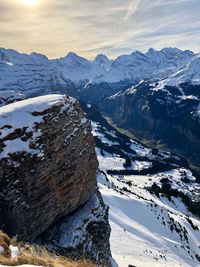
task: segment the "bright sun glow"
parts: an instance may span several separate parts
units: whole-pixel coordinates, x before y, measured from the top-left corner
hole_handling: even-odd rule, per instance
[[[30,5],[28,6],[34,5],[39,1],[37,0],[19,0],[19,2],[25,5]]]

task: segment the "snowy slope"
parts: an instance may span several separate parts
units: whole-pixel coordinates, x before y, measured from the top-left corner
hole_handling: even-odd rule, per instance
[[[0,139],[5,141],[7,137],[9,139],[4,142],[4,146],[0,150],[0,159],[8,157],[10,153],[15,153],[21,151],[25,151],[31,154],[42,156],[42,147],[31,148],[30,144],[35,141],[38,140],[42,133],[40,129],[37,129],[36,125],[44,120],[45,111],[52,107],[59,106],[61,107],[61,111],[69,108],[69,103],[76,103],[73,98],[69,98],[69,102],[66,104],[64,95],[58,95],[50,95],[32,98],[7,105],[0,108]],[[20,138],[14,139],[8,137],[15,134],[19,129],[25,129],[31,136],[30,140],[23,140]],[[37,115],[33,114],[37,112]]]
[[[156,85],[155,90],[163,89],[166,86],[179,86],[179,85],[184,83],[188,83],[192,85],[199,85],[200,83],[200,55],[199,55],[192,60],[184,67],[178,71],[171,75],[165,79],[159,82],[157,86]]]
[[[82,82],[86,81],[90,81],[101,75],[105,72],[104,66],[101,64],[96,64],[84,58],[79,56],[73,52],[69,52],[66,57],[51,61],[53,67],[60,73],[62,73],[63,77],[67,80],[69,79],[70,80],[78,86]]]
[[[199,232],[193,230],[187,219],[188,218],[187,211],[183,204],[177,199],[174,206],[172,203],[169,207],[168,200],[164,198],[160,200],[150,194],[144,189],[133,186],[131,189],[127,186],[129,193],[124,193],[116,192],[102,183],[106,184],[106,179],[101,175],[99,178],[100,189],[105,201],[110,207],[110,221],[112,230],[111,235],[111,250],[115,259],[121,267],[131,264],[140,267],[153,265],[158,266],[199,266],[195,256],[199,251],[199,244],[200,236]],[[177,232],[170,229],[173,225],[181,232],[187,231],[190,240],[181,239],[181,236]],[[196,226],[200,227],[199,221],[190,217],[194,224]],[[179,207],[179,211],[177,211],[177,207]],[[117,186],[120,187],[120,182]],[[121,189],[123,185],[121,182]]]
[[[200,55],[198,55],[185,66],[178,71],[171,75],[165,79],[160,81],[156,84],[151,84],[152,88],[152,91],[156,91],[161,94],[163,93],[169,95],[167,96],[168,100],[168,101],[175,102],[175,105],[184,105],[184,103],[189,103],[189,102],[194,105],[193,110],[190,110],[191,115],[192,113],[193,118],[199,117],[200,118],[199,108],[200,104],[200,93],[199,89],[200,85]]]
[[[0,48],[0,91],[10,90],[19,91],[24,93],[29,96],[41,95],[52,91],[56,91],[59,86],[62,90],[62,85],[64,84],[65,91],[67,92],[69,85],[69,81],[67,81],[63,78],[61,73],[53,67],[50,61],[45,56],[35,53],[29,55],[25,54],[21,54],[13,50]]]
[[[88,115],[93,121],[93,133],[96,137],[97,146],[96,150],[99,162],[99,172],[97,176],[100,190],[103,196],[105,203],[109,205],[110,209],[110,222],[112,230],[111,235],[111,250],[114,258],[120,267],[126,267],[130,264],[139,267],[148,267],[152,265],[162,267],[180,266],[184,267],[195,266],[200,266],[200,262],[198,261],[200,240],[200,220],[188,210],[180,197],[173,197],[169,198],[161,194],[158,196],[149,190],[154,184],[162,188],[163,183],[170,185],[171,189],[179,190],[194,200],[199,200],[200,187],[192,173],[183,166],[184,164],[177,156],[161,151],[156,152],[120,134],[115,130],[111,128],[101,119],[94,116],[94,110],[87,110]],[[143,160],[153,162],[148,171],[144,167]],[[156,166],[158,167],[159,162],[165,163],[170,161],[170,165],[163,165],[161,171],[156,170]],[[131,167],[136,160],[142,164],[138,166],[137,171]],[[127,166],[123,164],[127,161],[127,157],[132,160]]]

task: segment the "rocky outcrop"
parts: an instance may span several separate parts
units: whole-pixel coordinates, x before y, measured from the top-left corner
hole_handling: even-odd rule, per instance
[[[89,121],[84,116],[77,101],[71,98],[60,95],[50,95],[21,101],[0,108],[0,220],[0,228],[12,235],[18,234],[19,239],[27,240],[31,240],[43,232],[58,219],[69,214],[87,202],[95,191],[96,183],[96,177],[97,161],[94,142]]]
[[[53,225],[48,229],[39,237],[37,241],[48,247],[53,247],[56,252],[74,259],[74,260],[81,259],[85,257],[89,259],[93,262],[100,266],[110,266],[111,257],[109,240],[110,234],[110,226],[108,222],[108,207],[104,203],[101,195],[98,189],[92,196],[86,204],[77,210],[73,213],[62,218]]]

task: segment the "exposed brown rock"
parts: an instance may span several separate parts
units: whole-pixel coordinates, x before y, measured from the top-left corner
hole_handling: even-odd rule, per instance
[[[48,105],[48,108],[36,110],[29,109],[29,100],[22,101],[25,108],[25,112],[29,112],[29,116],[36,121],[31,127],[25,123],[18,129],[11,124],[12,129],[3,127],[0,123],[0,221],[0,228],[12,235],[18,234],[19,239],[27,240],[31,240],[40,234],[59,218],[68,214],[75,210],[86,202],[95,191],[97,162],[95,151],[95,146],[89,121],[85,119],[78,102],[70,98],[56,95],[58,101]],[[9,147],[7,142],[14,142],[16,137],[20,142],[28,144],[29,149],[23,151],[17,150],[9,154]],[[2,111],[0,107],[0,122]],[[40,99],[35,97],[36,103]],[[23,108],[19,106],[17,111]],[[3,114],[4,119],[7,114]],[[6,122],[10,125],[10,121]],[[13,143],[9,143],[11,147]]]
[[[86,204],[82,206],[74,212],[62,218],[50,227],[36,240],[42,244],[50,248],[53,244],[54,249],[57,254],[66,256],[75,260],[79,260],[85,258],[89,259],[93,262],[100,266],[106,267],[110,266],[111,254],[109,241],[111,228],[108,222],[108,207],[104,203],[101,195],[98,189],[91,197]]]

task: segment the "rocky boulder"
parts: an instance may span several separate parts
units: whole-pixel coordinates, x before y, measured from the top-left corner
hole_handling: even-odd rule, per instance
[[[10,235],[18,235],[19,239],[28,240],[32,240],[60,218],[69,214],[87,202],[95,191],[96,183],[96,170],[98,165],[95,150],[95,146],[89,121],[85,117],[79,106],[79,102],[72,98],[60,95],[49,95],[21,101],[0,108],[0,220],[0,228]]]

